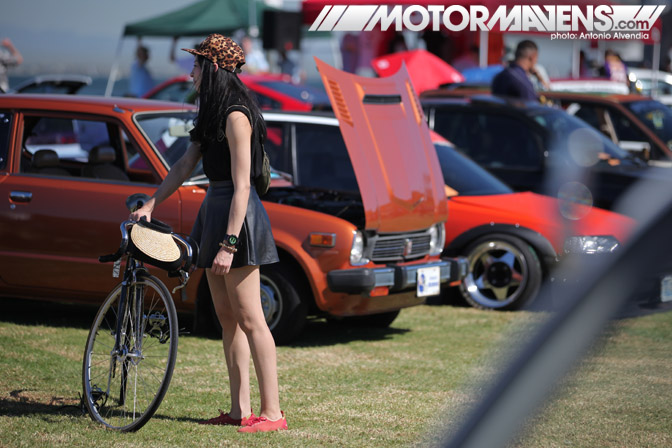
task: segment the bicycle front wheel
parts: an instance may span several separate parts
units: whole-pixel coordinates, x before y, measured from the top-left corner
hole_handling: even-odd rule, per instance
[[[127,432],[139,430],[152,416],[158,408],[168,388],[176,361],[178,338],[178,323],[174,303],[165,285],[153,276],[139,271],[136,281],[130,283],[124,295],[121,283],[112,291],[98,311],[87,339],[83,363],[83,391],[85,405],[92,419],[111,429]]]

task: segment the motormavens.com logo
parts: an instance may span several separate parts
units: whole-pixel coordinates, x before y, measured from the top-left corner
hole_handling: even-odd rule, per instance
[[[418,31],[429,29],[437,31],[444,27],[451,31],[465,31],[534,32],[549,33],[551,38],[594,39],[649,39],[647,34],[665,9],[665,5],[591,5],[585,6],[564,4],[500,6],[494,9],[480,5],[362,5],[333,4],[324,6],[309,31],[370,31],[379,27],[384,31],[388,29]]]

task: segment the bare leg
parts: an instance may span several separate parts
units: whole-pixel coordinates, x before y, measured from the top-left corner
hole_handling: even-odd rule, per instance
[[[231,408],[229,414],[232,418],[237,419],[250,414],[250,380],[249,376],[250,348],[246,335],[241,329],[236,320],[226,288],[226,276],[213,275],[209,269],[205,269],[216,314],[222,328],[222,338],[229,379],[231,402]]]
[[[239,268],[231,269],[226,276],[226,286],[231,307],[239,326],[245,334],[249,343],[259,384],[261,403],[260,415],[270,420],[276,420],[282,417],[280,412],[276,352],[275,343],[265,319],[261,305],[260,292],[260,278],[258,266],[248,266]]]

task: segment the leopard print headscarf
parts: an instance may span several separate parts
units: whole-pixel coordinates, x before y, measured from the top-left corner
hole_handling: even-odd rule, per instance
[[[245,57],[242,48],[231,39],[219,34],[211,34],[198,45],[196,49],[181,49],[192,54],[203,56],[218,66],[232,73],[240,73],[240,68],[245,62]]]

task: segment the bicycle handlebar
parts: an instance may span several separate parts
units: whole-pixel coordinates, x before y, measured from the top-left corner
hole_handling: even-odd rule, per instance
[[[129,239],[129,229],[137,222],[132,220],[125,220],[120,224],[120,229],[122,236],[122,241],[119,248],[115,253],[101,256],[98,258],[100,263],[114,262],[120,259],[127,251]],[[183,247],[186,255],[184,264],[176,271],[175,271],[173,276],[180,276],[180,271],[189,272],[196,254],[193,253],[198,251],[196,244],[192,245],[188,236],[186,239],[177,234],[170,232],[173,239]]]
[[[121,223],[120,228],[122,235],[122,241],[120,246],[118,250],[113,254],[103,255],[98,258],[100,263],[113,262],[119,260],[124,254],[128,246],[128,231],[127,227],[131,226],[136,222],[129,220],[127,220]]]

